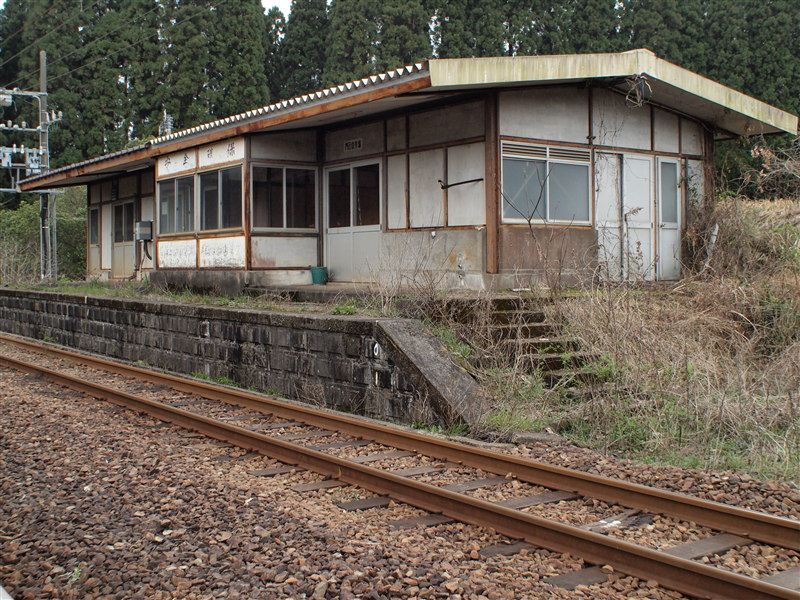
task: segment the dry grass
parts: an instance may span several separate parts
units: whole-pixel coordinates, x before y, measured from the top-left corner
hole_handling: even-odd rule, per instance
[[[584,402],[566,407],[555,421],[560,430],[592,445],[662,462],[708,467],[744,469],[764,475],[800,479],[800,206],[797,202],[753,203],[727,199],[716,207],[719,236],[706,271],[667,291],[657,292],[605,285],[560,302],[566,333],[579,339],[584,348],[599,354],[606,384]]]

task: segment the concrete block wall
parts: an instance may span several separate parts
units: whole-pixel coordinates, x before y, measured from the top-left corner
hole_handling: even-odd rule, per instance
[[[381,321],[354,317],[304,316],[277,313],[25,291],[0,290],[0,331],[48,341],[77,349],[185,374],[202,373],[211,377],[225,376],[244,386],[361,415],[409,423],[420,418],[422,409],[420,398],[438,395],[434,387],[392,342],[392,336],[380,331]],[[445,402],[439,401],[433,419],[445,423],[452,419]],[[430,406],[424,409],[430,419]]]

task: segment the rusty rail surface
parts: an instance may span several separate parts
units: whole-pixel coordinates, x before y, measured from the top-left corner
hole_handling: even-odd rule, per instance
[[[643,579],[654,579],[666,587],[702,598],[747,599],[796,599],[799,595],[792,590],[586,530],[535,516],[331,455],[162,403],[36,365],[5,356],[0,356],[1,365],[40,375],[55,383],[157,418],[248,450],[253,450],[286,463],[296,465],[417,507],[468,523],[491,528],[501,533],[553,551],[573,554],[595,564],[609,565],[620,572]]]
[[[359,437],[504,476],[510,474],[522,481],[553,489],[571,492],[632,508],[670,516],[769,544],[800,551],[800,522],[669,491],[503,454],[365,419],[274,398],[244,390],[138,367],[117,361],[77,352],[41,342],[0,333],[0,341],[33,351],[82,363],[88,366],[163,385],[208,399],[222,401],[262,412],[295,420]]]

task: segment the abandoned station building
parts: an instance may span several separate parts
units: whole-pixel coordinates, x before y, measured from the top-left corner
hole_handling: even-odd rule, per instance
[[[656,57],[647,49],[610,54],[450,59],[435,59],[337,86],[159,137],[139,146],[43,173],[20,183],[25,192],[74,185],[88,185],[88,276],[120,280],[148,275],[166,282],[260,286],[311,283],[310,266],[326,266],[335,281],[366,281],[394,270],[440,272],[442,285],[471,288],[512,287],[554,263],[564,272],[617,279],[634,276],[665,281],[680,278],[682,245],[689,206],[713,191],[711,164],[715,139],[798,131],[797,117]]]

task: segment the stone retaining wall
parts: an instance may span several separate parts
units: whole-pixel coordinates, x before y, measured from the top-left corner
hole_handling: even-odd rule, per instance
[[[438,342],[423,332],[417,323],[408,321],[275,313],[269,312],[26,291],[0,290],[0,331],[43,340],[102,355],[185,374],[200,373],[210,377],[228,377],[240,385],[357,414],[408,423],[419,420],[448,424],[464,418],[465,399],[479,395],[474,381],[451,361]]]

